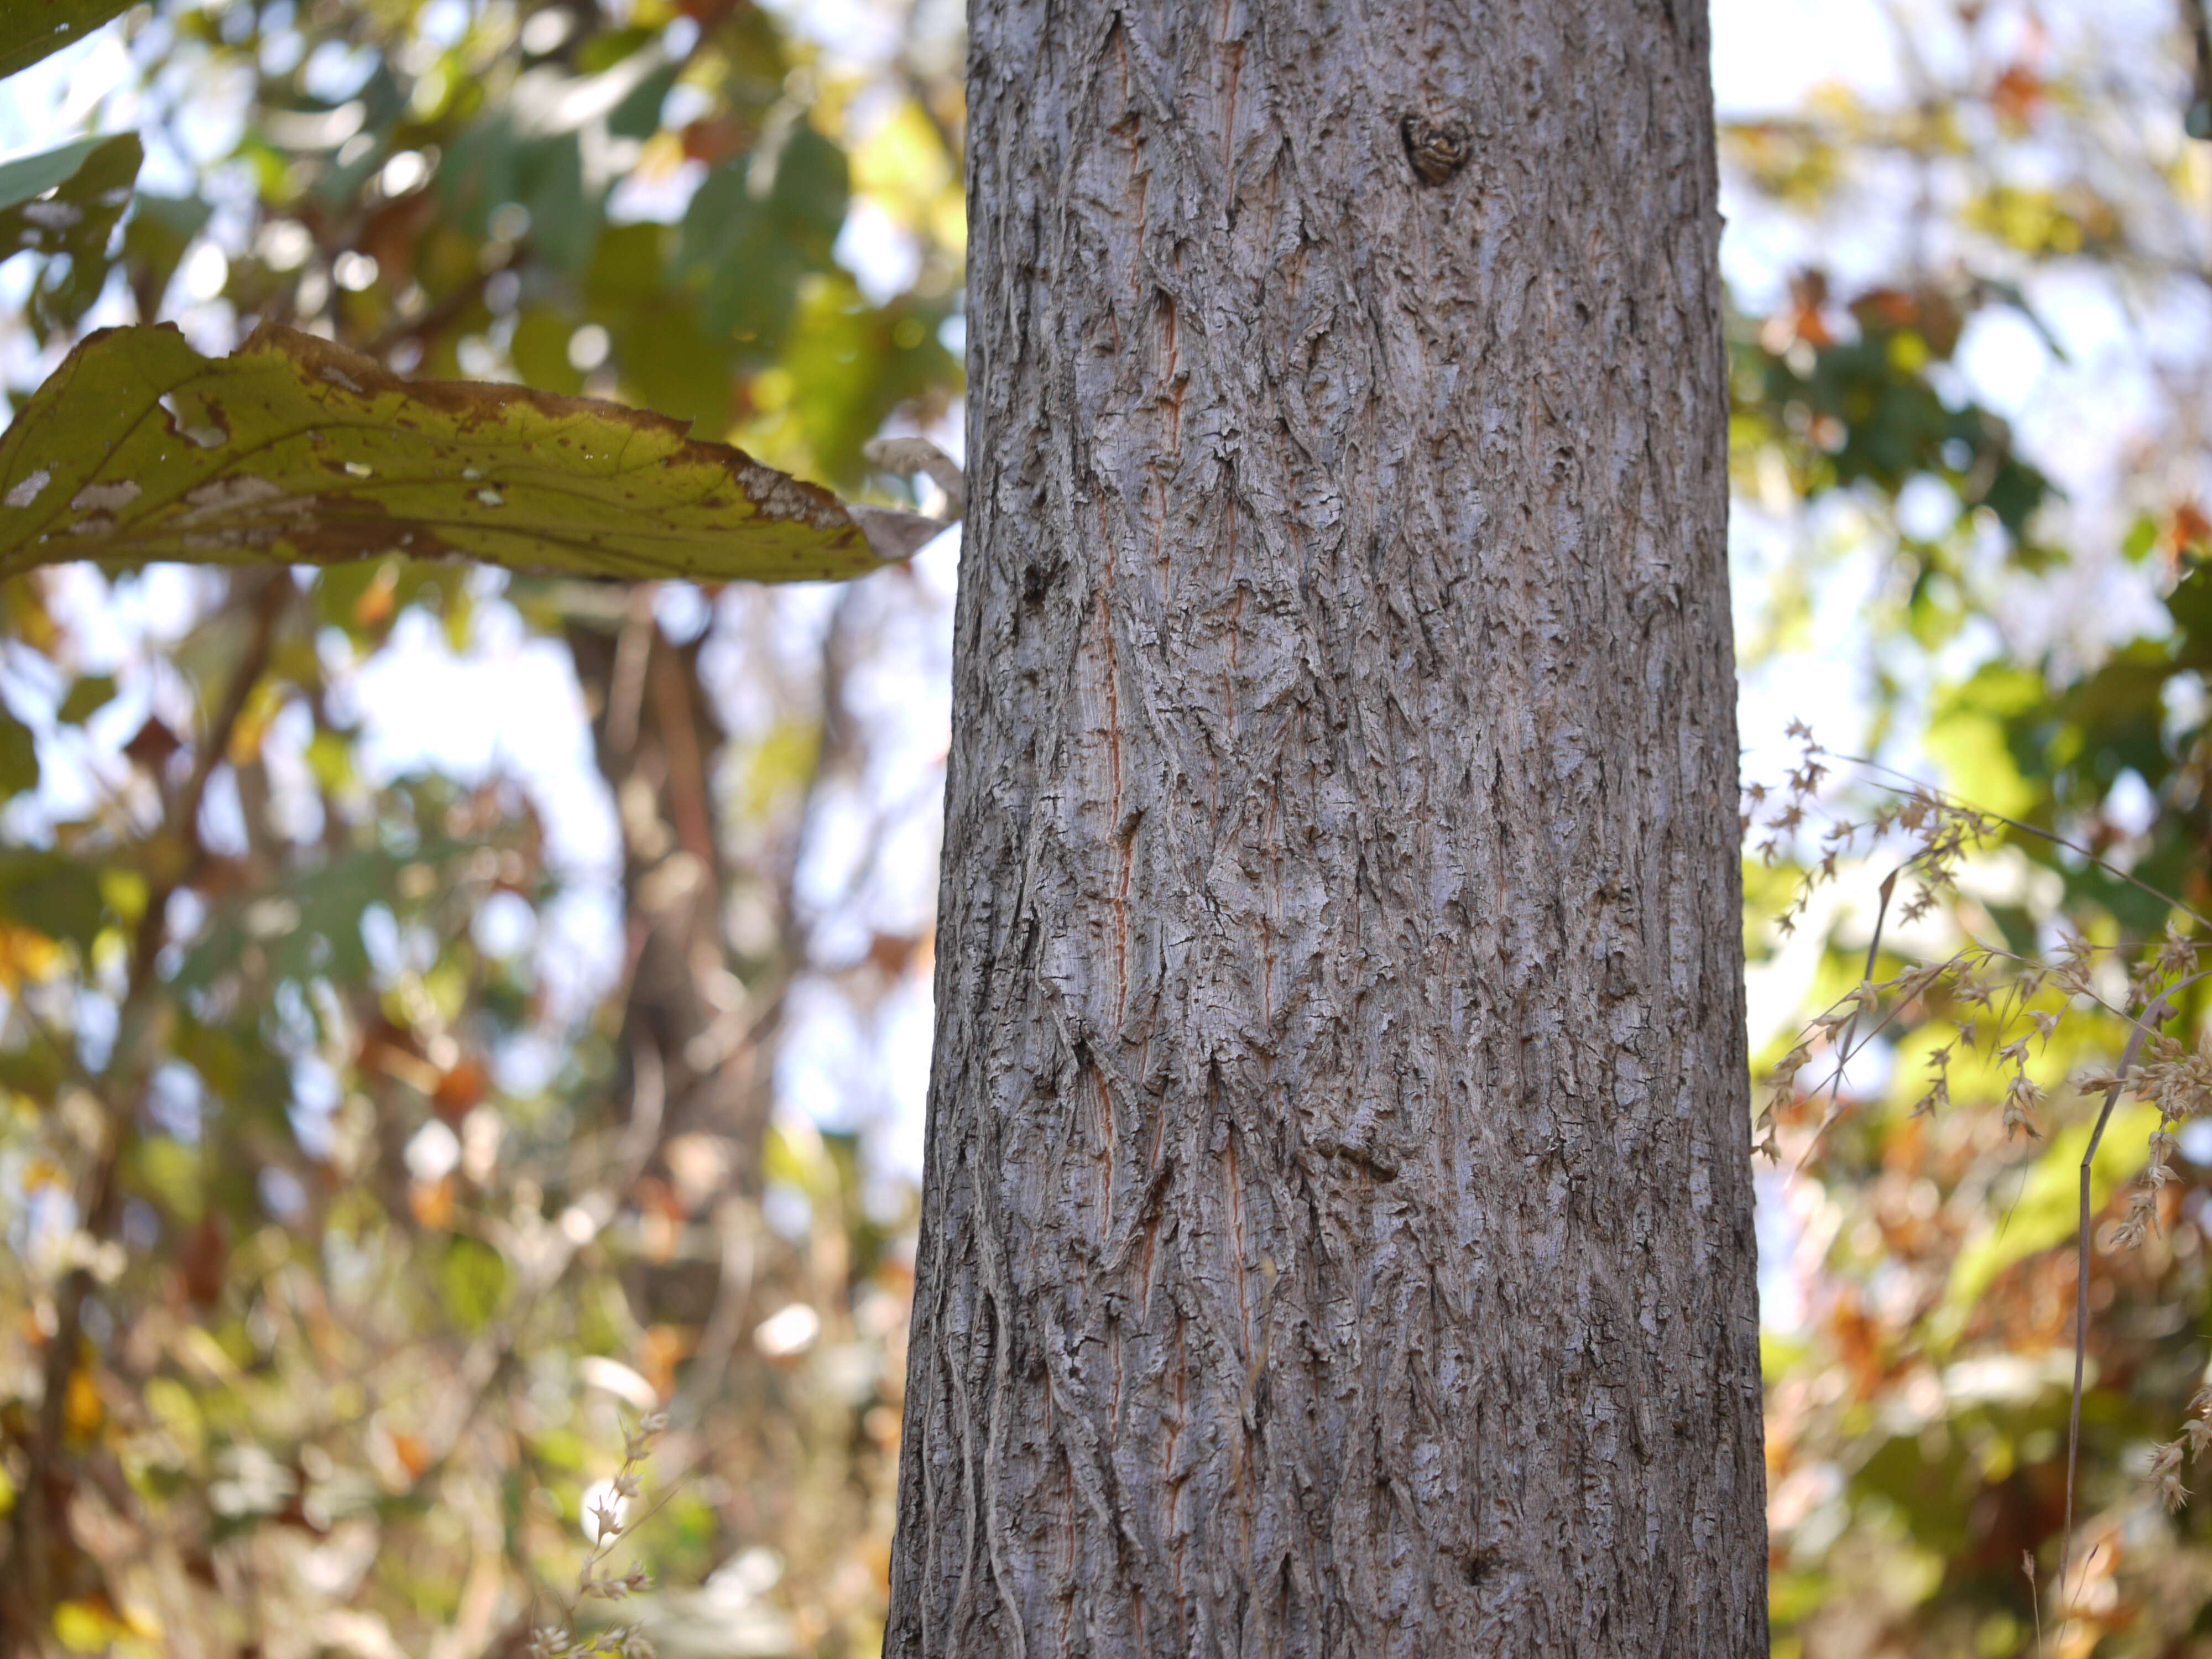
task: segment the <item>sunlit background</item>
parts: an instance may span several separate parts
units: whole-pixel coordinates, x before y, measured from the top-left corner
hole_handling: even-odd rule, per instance
[[[314,573],[59,570],[0,585],[0,1615],[52,1652],[461,1658],[640,1620],[664,1655],[873,1655],[884,1613],[923,1110],[957,532],[850,588],[615,587],[393,560]],[[1885,938],[1895,963],[1990,939],[2023,953],[2144,939],[2212,896],[2205,672],[2212,672],[2212,44],[2202,0],[1715,0],[1736,488],[1732,535],[1747,780],[1781,781],[1787,722],[2075,842],[1999,835],[1931,916]],[[744,0],[158,0],[0,86],[0,161],[85,134],[137,134],[144,156],[121,220],[0,260],[0,390],[18,406],[88,330],[159,318],[214,354],[264,319],[312,330],[422,377],[511,380],[650,406],[852,497],[929,508],[932,487],[870,471],[863,445],[907,433],[961,453],[963,20],[945,0],[752,5]],[[2207,1376],[2212,1124],[2188,1127],[2157,1238],[2097,1266],[2075,1581],[2055,1600],[2074,1291],[2071,1194],[2088,1110],[2063,1079],[2112,1054],[2115,1029],[2078,1021],[2034,1060],[2051,1092],[2040,1141],[2003,1132],[1996,1068],[1954,1065],[1950,1103],[1916,1116],[1926,1057],[1960,1011],[1928,1005],[1894,1023],[1836,1079],[1816,1057],[1759,1175],[1777,1654],[2001,1656],[2036,1650],[2034,1561],[2051,1655],[2212,1653],[2212,1533],[2193,1509],[2169,1515],[2142,1476]],[[1886,855],[1751,813],[1747,848],[1753,1060],[1771,1066],[1805,1018],[1860,979]],[[612,1562],[649,1568],[657,1588],[617,1605],[574,1595],[630,1425],[665,1412]],[[2124,1112],[2099,1175],[2101,1204],[2143,1163],[2146,1124]],[[1774,924],[1830,843],[1840,866],[1786,937]],[[1835,814],[1880,802],[1844,766]]]

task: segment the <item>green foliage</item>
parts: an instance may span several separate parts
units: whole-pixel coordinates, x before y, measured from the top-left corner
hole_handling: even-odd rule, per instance
[[[110,268],[106,252],[112,234],[128,202],[143,157],[139,138],[127,134],[106,138],[89,138],[0,167],[0,258],[27,251],[48,260],[30,299],[29,319],[40,340],[75,327],[100,293]]]
[[[727,732],[696,665],[629,592],[575,576],[842,577],[883,568],[934,530],[860,453],[887,421],[939,421],[959,383],[937,331],[959,307],[957,52],[863,79],[830,69],[759,8],[633,6],[619,26],[586,7],[161,3],[124,21],[139,135],[76,139],[0,170],[0,247],[28,263],[30,305],[0,323],[20,362],[73,341],[96,294],[141,321],[80,343],[1,440],[0,614],[10,680],[0,721],[0,1624],[82,1651],[514,1651],[579,1583],[586,1491],[623,1468],[620,1401],[687,1399],[636,1554],[676,1587],[644,1613],[666,1627],[707,1573],[746,1552],[772,1564],[746,1607],[754,1650],[866,1650],[881,1618],[910,1211],[862,1210],[859,1161],[804,1155],[807,1236],[788,1240],[763,1220],[768,1095],[715,1080],[776,1074],[780,1009],[802,979],[826,985],[792,902],[820,780],[866,761],[804,595],[726,594],[711,631],[761,729]],[[483,650],[487,617],[562,660],[594,724],[575,733],[623,829],[613,937],[582,970],[562,931],[608,896],[547,853],[561,835],[514,784],[390,771],[373,760],[356,687],[426,622],[453,652]],[[865,203],[917,236],[923,265],[906,291],[867,299],[830,252],[849,209]],[[722,240],[707,210],[623,204],[699,173],[740,220]],[[237,146],[179,183],[178,131],[242,118]],[[816,1310],[820,1341],[771,1354],[746,1339],[768,1314]],[[912,939],[854,988],[861,1006],[927,969]],[[143,140],[172,193],[131,198]],[[62,1518],[126,1506],[131,1536]],[[757,919],[743,950],[720,935],[726,905]],[[0,47],[19,40],[33,3],[0,7]],[[162,561],[234,565],[178,586]],[[667,1091],[658,1129],[636,1128],[653,1086]],[[852,111],[896,112],[890,137]]]
[[[0,211],[11,211],[47,192],[75,183],[90,157],[109,144],[127,143],[137,151],[136,138],[106,139],[94,137],[76,140],[55,149],[18,158],[0,165]],[[27,248],[41,252],[49,251],[48,228],[35,218],[30,221],[14,220],[0,222],[9,234],[0,244],[11,253]],[[63,215],[45,216],[58,222]]]
[[[847,164],[842,150],[803,124],[793,131],[775,157],[773,183],[765,196],[756,199],[750,161],[728,161],[712,172],[691,201],[676,255],[675,272],[684,287],[698,294],[701,325],[708,335],[735,335],[772,351],[785,336],[801,278],[828,264],[829,247],[845,214],[848,191]]]
[[[80,678],[72,685],[57,709],[57,719],[64,723],[80,725],[114,698],[117,683],[112,675],[93,674]]]
[[[52,851],[21,848],[0,849],[0,912],[37,932],[88,953],[109,915],[103,902],[97,872],[74,860]]]
[[[36,787],[40,775],[35,736],[3,708],[0,708],[0,800]]]
[[[0,445],[0,572],[74,557],[110,562],[331,562],[391,554],[414,558],[462,555],[515,568],[600,575],[795,580],[858,575],[879,565],[859,526],[837,501],[726,447],[687,441],[679,424],[611,404],[562,399],[507,386],[401,381],[377,362],[300,332],[269,326],[225,360],[204,359],[173,330],[106,330],[82,343],[28,404]]]
[[[2212,668],[2212,579],[2202,562],[2184,566],[2166,604],[2172,626],[2164,635],[2130,641],[2094,666],[2006,709],[2001,729],[2003,750],[2033,793],[2033,822],[2102,853],[2127,840],[2130,871],[2146,884],[2176,894],[2202,909],[2212,897],[2203,854],[2212,841],[2212,805],[2203,792],[2208,742],[2212,737],[2203,688]],[[2164,908],[2139,889],[2094,866],[2057,856],[2023,836],[2027,854],[2051,866],[2079,902],[2110,914],[2132,933],[2153,931],[2164,924]],[[2128,836],[2111,817],[2110,805],[2124,781],[2142,789],[2156,806],[2150,823],[2136,836]]]
[[[438,1267],[437,1277],[441,1304],[447,1317],[464,1333],[474,1334],[483,1329],[506,1303],[511,1287],[509,1270],[501,1252],[476,1238],[458,1235],[447,1239]]]
[[[111,202],[138,170],[135,137],[75,138],[8,164],[0,243],[34,265],[27,344],[64,341],[118,270],[149,325],[195,247],[194,329],[261,326],[260,344],[222,360],[129,330],[101,345],[136,356],[80,410],[27,411],[0,450],[0,531],[96,554],[325,562],[282,584],[216,574],[118,657],[82,595],[134,610],[156,583],[65,586],[43,568],[0,583],[9,699],[0,714],[0,1504],[28,1514],[26,1471],[82,1523],[48,1527],[56,1638],[88,1650],[228,1654],[329,1632],[331,1646],[514,1650],[537,1595],[574,1583],[585,1490],[617,1471],[614,1389],[697,1389],[672,1462],[699,1474],[640,1538],[678,1586],[778,1551],[788,1577],[685,1610],[680,1588],[656,1609],[704,1643],[739,1631],[757,1651],[866,1651],[881,1608],[910,1213],[864,1206],[852,1141],[763,1121],[801,981],[857,1006],[914,988],[927,937],[878,936],[824,968],[793,888],[824,786],[865,775],[836,665],[867,658],[843,619],[817,665],[774,596],[728,597],[710,633],[750,724],[723,730],[698,655],[623,593],[403,555],[591,572],[609,549],[704,574],[761,574],[733,525],[691,524],[674,550],[588,492],[583,516],[470,458],[574,417],[657,447],[670,476],[732,477],[734,442],[769,465],[857,498],[878,431],[927,425],[960,389],[939,331],[959,313],[963,229],[956,52],[861,79],[785,33],[777,12],[639,0],[618,25],[581,6],[155,7],[140,93],[220,101],[242,84],[243,136],[202,182]],[[1802,111],[1730,128],[1736,184],[1803,218],[1818,251],[1910,173],[1928,240],[1851,292],[1802,271],[1771,314],[1730,316],[1733,458],[1739,489],[1823,526],[1750,594],[1746,659],[1804,638],[1823,580],[1876,569],[1860,620],[1877,732],[1909,733],[1966,794],[2006,807],[1984,863],[1922,935],[1893,934],[1877,974],[1967,933],[2020,951],[2066,927],[2116,949],[2156,938],[2169,909],[2112,866],[2210,910],[2212,592],[2191,413],[2148,422],[2138,471],[2122,483],[2127,567],[2158,580],[2172,623],[2106,653],[2043,659],[1992,645],[1991,619],[2103,550],[1960,370],[1978,325],[2036,314],[2034,273],[2061,266],[2136,279],[2203,221],[2187,157],[2115,155],[2173,124],[2111,90],[2124,65],[2032,66],[2001,5],[1967,27],[1968,74],[1889,110],[1825,88]],[[2047,1595],[2060,1515],[2079,1121],[2065,1074],[2110,1061],[2121,1032],[2077,1011],[2036,1064],[2052,1085],[2048,1140],[2003,1133],[1996,1015],[1949,989],[1904,1011],[1837,1097],[1810,1094],[1767,1195],[1796,1229],[1804,1312],[1767,1332],[1778,1656],[2021,1652],[2036,1638],[2019,1561],[2039,1560]],[[572,665],[620,826],[619,933],[635,955],[587,1006],[561,1012],[557,947],[574,894],[535,808],[512,784],[389,775],[346,696],[357,677],[424,619],[456,650],[495,611]],[[2104,1542],[2051,1652],[2187,1651],[2211,1559],[2203,1516],[2158,1515],[2130,1460],[2176,1431],[2212,1319],[2212,1172],[2181,1158],[2164,1231],[2099,1255],[2082,1510]],[[1819,825],[1747,878],[1754,957],[1787,971],[1804,947],[1764,927],[1817,861]],[[902,292],[837,267],[849,214],[910,237],[918,264]],[[276,495],[185,526],[213,474],[258,434]],[[1867,894],[1812,944],[1822,995],[1857,984]],[[0,70],[56,40],[46,15],[113,15],[119,6],[0,5]],[[821,1322],[808,1353],[769,1354],[744,1335],[779,1308],[803,1304]],[[1981,1045],[1951,1060],[1954,1100],[1916,1116],[1934,1053],[1964,1018]],[[2121,1198],[2142,1164],[2140,1123],[2104,1143],[2098,1196]],[[674,1078],[661,1131],[634,1170],[621,1164],[642,1102]],[[703,1043],[742,1098],[684,1081],[684,1051]],[[541,944],[495,950],[478,918],[506,912]],[[35,1403],[50,1376],[64,1422],[45,1439]],[[635,722],[632,748],[610,737],[607,711]]]
[[[1847,307],[1854,331],[1838,338],[1824,317],[1826,279],[1807,277],[1799,284],[1796,314],[1755,331],[1738,325],[1732,337],[1733,445],[1742,465],[1770,450],[1782,460],[1796,493],[1811,500],[1834,490],[1856,490],[1892,501],[1917,477],[1942,482],[1958,503],[1952,523],[1942,536],[1905,537],[1899,552],[1914,565],[1911,603],[1917,609],[1930,604],[1935,580],[1960,574],[1961,543],[1980,513],[1993,518],[2004,533],[2012,560],[2027,569],[2041,568],[2056,556],[2031,536],[2032,520],[2055,493],[2047,477],[2018,455],[2007,422],[1972,403],[1956,404],[1937,390],[1933,372],[1952,356],[1969,313],[1998,297],[1995,288],[1954,296],[1934,289],[1913,294],[1881,288],[1859,295]]]
[[[0,13],[0,76],[9,76],[87,35],[126,9],[131,0],[11,0]]]
[[[1887,260],[1856,292],[1833,294],[1822,270],[1800,270],[1768,315],[1731,319],[1732,441],[1740,499],[1773,535],[1743,654],[1753,665],[1802,651],[1868,698],[1869,733],[1836,730],[1828,686],[1776,688],[1821,734],[2008,814],[1927,907],[1899,880],[1873,978],[1893,984],[1856,1034],[1867,1045],[1836,1088],[1822,1087],[1840,1028],[1815,1041],[1779,1115],[1781,1160],[1764,1179],[1766,1285],[1786,1288],[1766,1342],[1775,1653],[1782,1659],[1904,1654],[2197,1654],[2212,1620],[2203,1583],[2212,1539],[2196,1506],[2169,1514],[2146,1473],[2197,1410],[2212,1295],[2212,1170],[2194,1133],[2153,1139],[2161,1120],[2140,1103],[2121,1106],[2096,1157],[2089,1342],[2073,1552],[2059,1588],[2080,1163],[2102,1094],[2075,1081],[2112,1069],[2132,1035],[2124,1019],[2160,955],[2206,944],[2207,658],[2203,441],[2185,375],[2124,416],[2117,471],[2069,501],[1967,379],[2024,349],[2094,393],[2040,311],[2105,363],[2164,359],[2144,319],[2202,280],[2165,231],[2203,212],[2203,152],[2176,143],[2168,99],[2190,44],[2178,31],[2147,55],[2073,15],[2066,46],[2017,31],[2029,8],[1895,9],[1913,94],[1886,101],[1824,85],[1796,110],[1726,129],[1723,153],[1758,228]],[[1746,885],[1756,974],[1855,1007],[1881,883],[1899,859],[1893,833],[1869,853],[1866,824],[1897,807],[1889,775],[1832,763],[1843,783],[1817,813],[1753,799],[1747,822],[1775,847]],[[2041,455],[2106,445],[2109,408],[2051,410],[2045,402]],[[2112,595],[2155,585],[2172,623],[2113,639]],[[1917,964],[1987,949],[1969,981],[1893,988]],[[2165,1030],[2201,1056],[2207,999],[2196,985]],[[2097,966],[2086,991],[2023,969],[2071,952]],[[1834,870],[1834,908],[1796,909],[1796,878]],[[1855,595],[1842,626],[1826,593]]]
[[[205,228],[213,210],[197,198],[171,198],[139,191],[133,195],[130,216],[125,226],[123,254],[135,301],[142,316],[155,316],[178,268],[196,237]]]

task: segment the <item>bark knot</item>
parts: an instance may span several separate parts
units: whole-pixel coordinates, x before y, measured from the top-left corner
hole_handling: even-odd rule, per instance
[[[1421,115],[1407,115],[1401,123],[1401,134],[1413,169],[1422,182],[1431,186],[1443,184],[1464,167],[1471,153],[1471,138],[1466,125],[1461,122]]]

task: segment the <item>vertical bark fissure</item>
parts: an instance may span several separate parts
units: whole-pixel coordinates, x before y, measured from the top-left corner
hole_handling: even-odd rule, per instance
[[[976,0],[970,33],[970,500],[959,604],[928,1164],[888,1652],[897,1654],[1748,1654],[1765,1652],[1763,1475],[1742,1044],[1715,171],[1703,9],[1618,0],[1449,9]]]

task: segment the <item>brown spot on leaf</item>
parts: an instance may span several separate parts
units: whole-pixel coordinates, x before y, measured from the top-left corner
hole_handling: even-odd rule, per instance
[[[225,360],[203,358],[172,327],[105,330],[83,342],[0,439],[0,478],[14,478],[27,505],[33,477],[66,478],[85,517],[75,526],[38,510],[0,520],[0,574],[87,550],[115,564],[169,557],[233,562],[278,556],[321,563],[408,548],[413,556],[475,556],[517,568],[625,577],[696,572],[711,580],[828,577],[860,573],[884,561],[844,503],[728,446],[692,440],[685,425],[657,415],[505,385],[400,380],[384,365],[301,332],[266,326]],[[484,484],[450,495],[410,487],[464,479]],[[105,483],[91,483],[78,457],[103,454]],[[334,425],[332,396],[344,396],[349,422]],[[239,455],[251,453],[252,471],[235,471]]]

